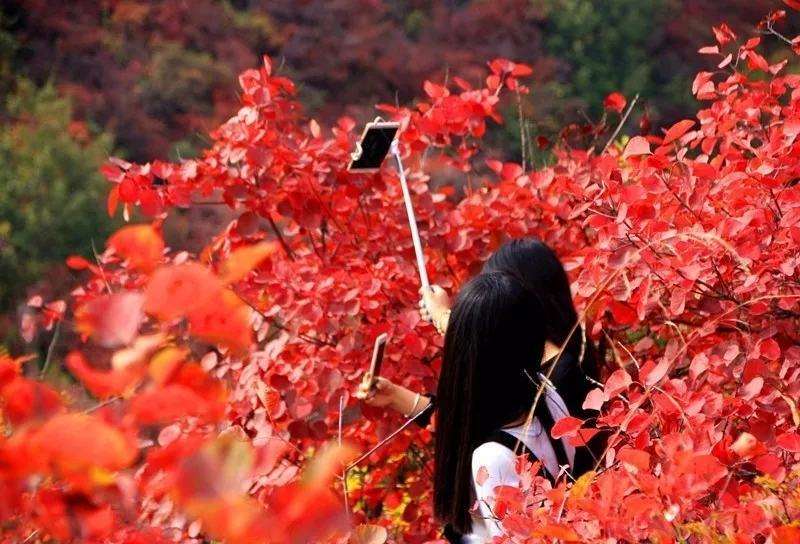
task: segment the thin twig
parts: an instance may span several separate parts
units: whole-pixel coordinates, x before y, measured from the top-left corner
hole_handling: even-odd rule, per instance
[[[267,315],[239,293],[232,289],[232,291],[239,299],[273,326],[281,330],[292,333],[290,329],[273,318]],[[300,332],[296,332],[298,338],[318,346],[325,346],[336,347],[335,343],[309,335]]]
[[[639,93],[634,98],[623,116],[620,121],[615,130],[602,150],[601,154],[604,154],[617,137],[619,133],[627,121],[627,120],[639,98]]]
[[[106,406],[111,404],[116,401],[121,400],[121,397],[115,396],[109,398],[102,402],[101,402],[94,406],[84,410],[84,413],[88,414],[98,410]]]
[[[433,405],[429,404],[418,413],[405,421],[402,425],[382,440],[375,446],[362,455],[346,467],[345,471],[349,471],[382,447],[412,423],[424,413],[430,409]]]
[[[45,377],[49,368],[52,358],[54,351],[55,345],[58,340],[62,321],[60,319],[56,324],[54,331],[53,337],[48,347],[47,355],[40,374],[41,377]]]
[[[100,257],[97,251],[95,246],[94,239],[92,239],[91,242],[92,251],[99,270],[100,270],[101,276],[109,293],[114,293],[106,277],[105,271],[100,261]]]
[[[267,218],[273,231],[287,255],[292,261],[296,260],[295,254],[284,238],[279,228],[271,216],[272,215],[268,215]]]
[[[526,174],[526,141],[524,127],[525,120],[523,116],[521,98],[519,89],[517,89],[516,93],[518,116],[519,130],[521,153],[521,163],[523,174]]]

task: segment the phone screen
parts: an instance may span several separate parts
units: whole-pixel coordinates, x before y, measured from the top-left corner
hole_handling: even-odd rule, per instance
[[[383,333],[376,338],[373,350],[372,359],[369,372],[373,380],[380,374],[380,369],[384,354],[385,347],[388,336],[386,333]]]

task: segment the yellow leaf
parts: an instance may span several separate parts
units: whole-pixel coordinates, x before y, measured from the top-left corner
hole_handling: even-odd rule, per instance
[[[582,499],[586,494],[596,474],[595,471],[589,471],[578,478],[570,489],[569,499],[570,503]]]

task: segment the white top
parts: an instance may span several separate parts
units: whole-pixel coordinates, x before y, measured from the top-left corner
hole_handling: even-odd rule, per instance
[[[501,525],[492,513],[495,488],[499,486],[519,486],[520,480],[515,468],[517,457],[512,450],[496,442],[486,442],[475,449],[472,456],[472,475],[476,493],[478,507],[472,514],[472,533],[464,536],[462,542],[466,544],[480,544],[491,542],[492,537],[504,534]],[[522,441],[551,475],[557,476],[560,471],[556,455],[549,437],[535,417],[532,423],[526,430],[524,425],[502,429]],[[555,422],[569,414],[563,400],[553,387],[547,387],[545,400]],[[575,448],[562,438],[562,440],[571,467],[574,462]]]

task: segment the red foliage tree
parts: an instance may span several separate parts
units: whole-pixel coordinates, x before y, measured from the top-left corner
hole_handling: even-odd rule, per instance
[[[130,226],[113,237],[96,264],[74,259],[69,264],[90,276],[74,294],[75,321],[86,342],[66,359],[67,368],[104,404],[88,413],[63,407],[64,401],[45,385],[20,375],[21,361],[4,360],[1,375],[4,420],[12,431],[0,440],[3,513],[11,539],[39,534],[62,539],[138,541],[171,528],[231,541],[311,541],[343,527],[343,507],[331,496],[328,481],[342,470],[343,449],[330,449],[302,481],[293,481],[299,465],[324,442],[342,438],[364,451],[392,430],[399,421],[350,399],[377,333],[390,332],[386,376],[418,390],[434,387],[442,341],[413,309],[417,294],[413,256],[395,171],[388,167],[373,175],[346,173],[355,124],[345,117],[329,130],[304,117],[291,80],[274,75],[268,62],[241,75],[242,109],[212,134],[213,144],[198,160],[137,165],[114,159],[104,171],[113,185],[108,204],[155,215],[154,226]],[[578,442],[602,429],[611,439],[594,472],[552,487],[522,462],[523,487],[499,490],[495,511],[509,534],[501,541],[797,541],[799,460],[800,286],[797,279],[800,232],[800,79],[758,54],[760,38],[741,39],[719,26],[716,45],[705,52],[720,56],[719,71],[698,73],[692,91],[707,107],[658,135],[578,149],[558,145],[553,166],[529,172],[520,164],[484,161],[497,174],[459,200],[430,187],[425,171],[434,158],[470,177],[483,161],[478,146],[505,90],[525,92],[519,81],[531,68],[498,58],[479,89],[454,76],[447,85],[425,82],[426,97],[411,108],[381,106],[383,114],[403,122],[401,139],[432,280],[454,291],[504,239],[535,234],[557,249],[572,276],[575,297],[591,339],[608,344],[606,380],[586,398],[586,406],[600,411],[594,420],[563,419],[553,430]],[[438,536],[428,503],[429,432],[403,434],[344,474],[353,519],[390,526],[397,541],[424,542]],[[171,209],[219,198],[239,216],[196,256],[165,249],[156,229]],[[350,537],[381,539],[380,529],[366,527]],[[777,12],[761,28],[770,33],[783,15]]]

